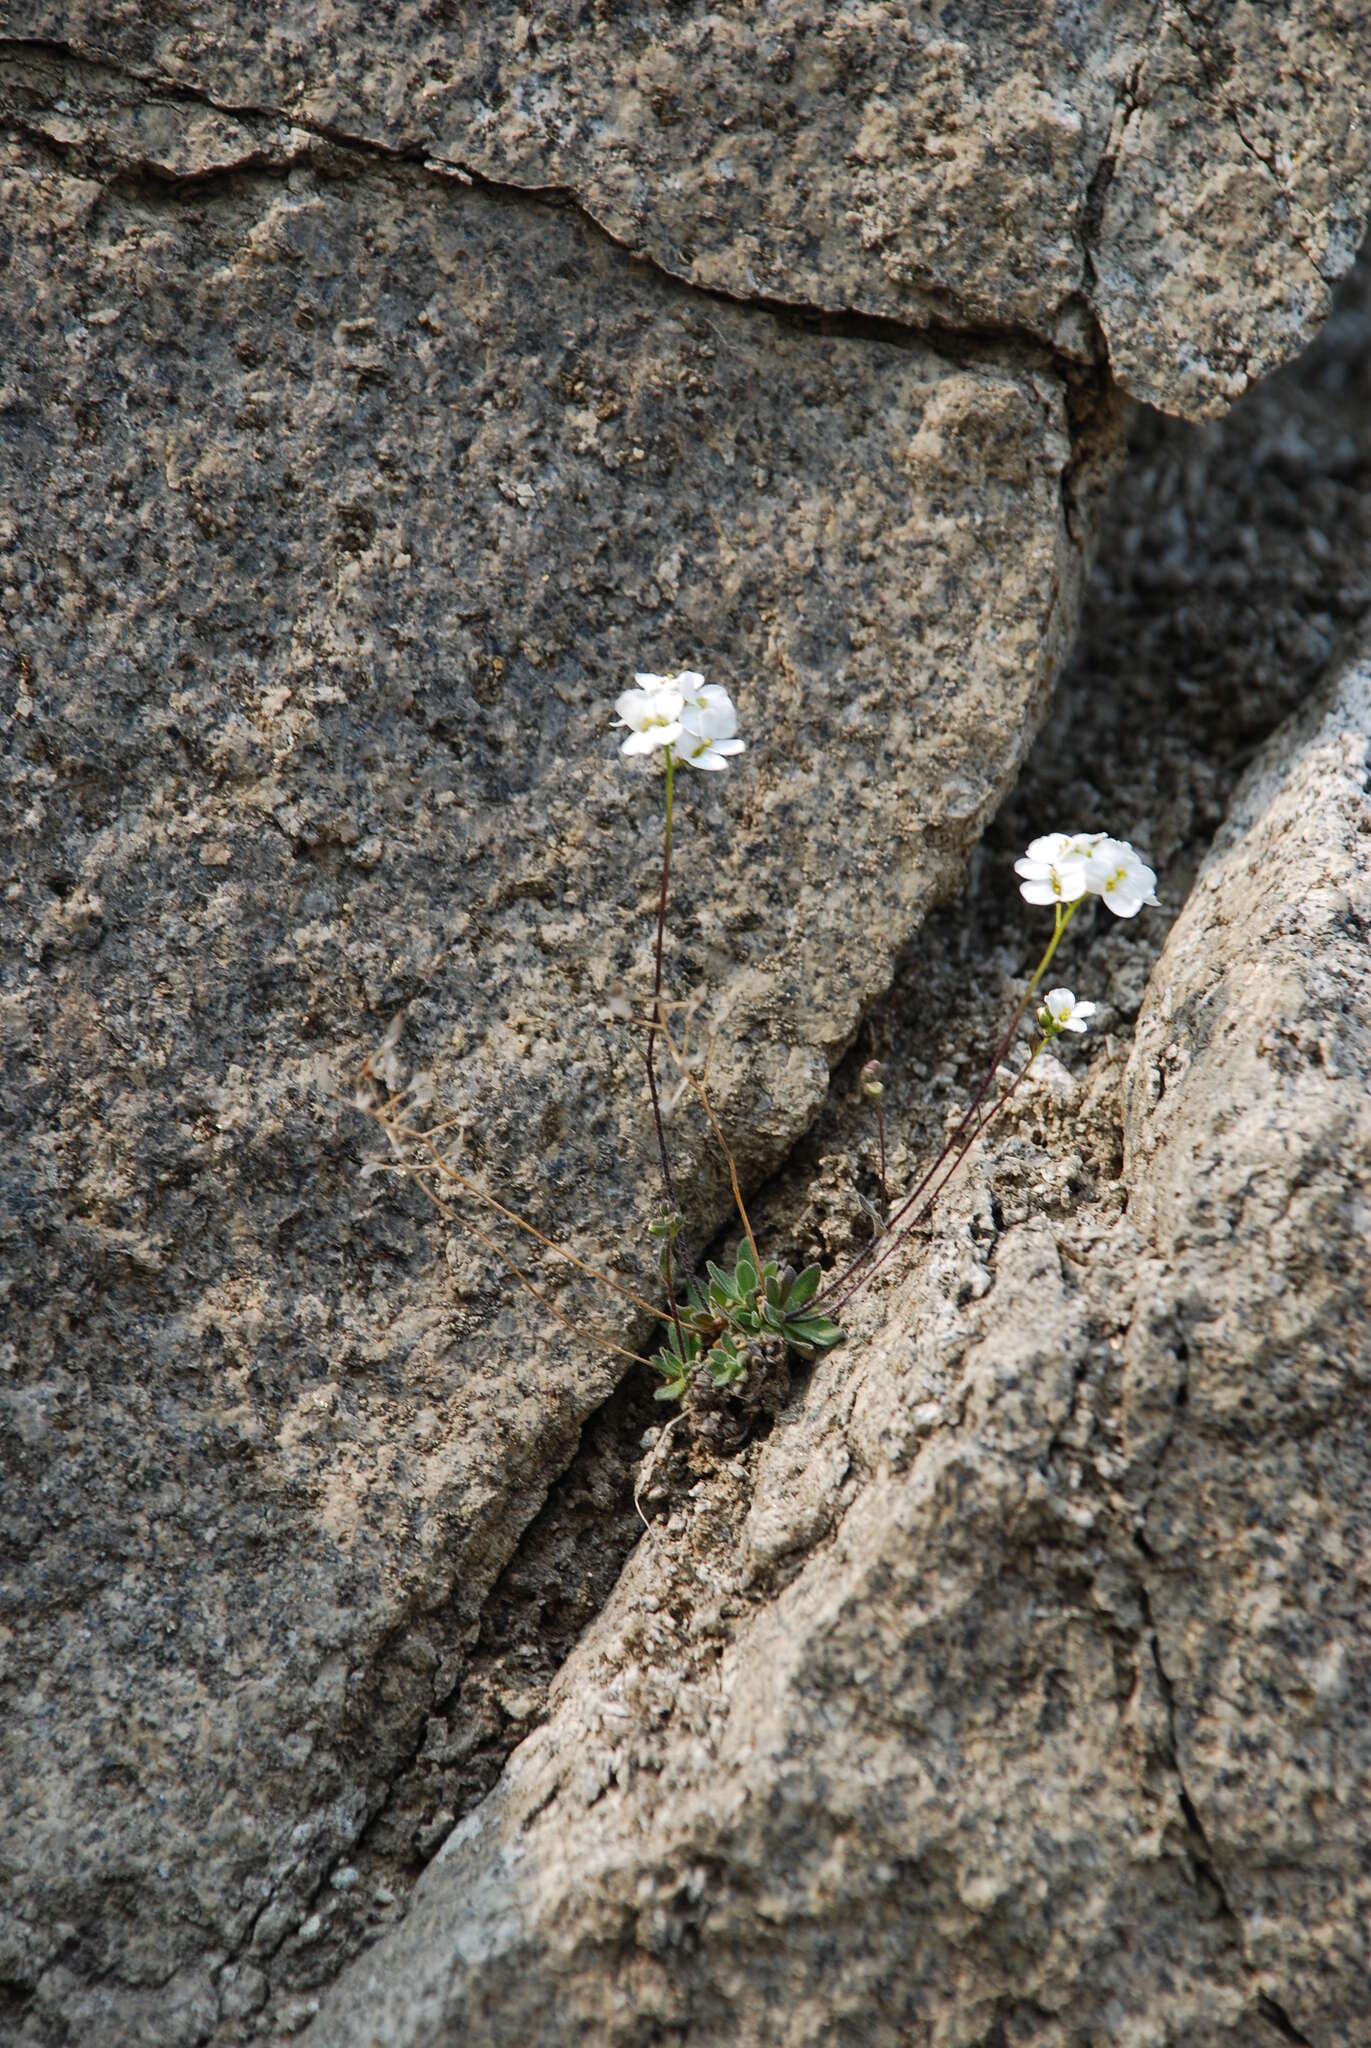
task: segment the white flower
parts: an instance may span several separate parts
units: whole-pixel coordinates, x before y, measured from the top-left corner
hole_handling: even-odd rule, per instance
[[[1088,893],[1100,895],[1117,916],[1134,917],[1145,904],[1156,905],[1155,874],[1130,845],[1099,833],[1071,834],[1055,833],[1032,841],[1025,856],[1015,863],[1015,871],[1021,878],[1021,894],[1028,902],[1038,904],[1072,904]]]
[[[1043,1021],[1055,1025],[1056,1030],[1082,1034],[1086,1031],[1088,1018],[1094,1015],[1097,1007],[1092,1001],[1077,1001],[1071,989],[1059,987],[1048,992],[1039,1014]]]
[[[663,676],[636,672],[637,688],[623,693],[615,703],[619,723],[633,730],[620,749],[624,755],[643,755],[660,748],[675,747],[678,758],[695,768],[716,771],[724,768],[728,760],[744,751],[744,744],[737,736],[737,712],[725,687],[706,684],[700,672],[684,671]]]
[[[1155,891],[1156,875],[1130,844],[1106,837],[1097,840],[1090,850],[1086,865],[1086,886],[1092,893],[1100,895],[1113,913],[1123,918],[1132,918],[1145,905],[1157,906],[1158,901]]]
[[[643,755],[671,745],[681,736],[684,695],[678,678],[637,673],[634,678],[638,687],[624,692],[616,700],[617,724],[630,728],[630,737],[622,743],[621,752],[624,756]]]
[[[1031,904],[1072,903],[1087,892],[1087,865],[1096,842],[1095,836],[1055,833],[1031,841],[1025,856],[1015,862],[1015,871],[1021,878],[1021,896]]]
[[[720,685],[706,685],[702,675],[695,672],[683,672],[673,679],[683,691],[682,734],[677,749],[680,758],[696,769],[716,771],[724,769],[727,759],[744,752],[744,742],[737,738],[737,713],[727,690]]]
[[[687,726],[677,747],[678,758],[696,769],[718,771],[726,767],[728,759],[744,752],[744,742],[735,738],[714,741],[708,738],[694,736]]]

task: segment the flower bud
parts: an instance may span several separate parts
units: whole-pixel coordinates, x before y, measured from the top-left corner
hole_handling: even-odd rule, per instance
[[[883,1065],[874,1059],[867,1062],[861,1070],[860,1078],[863,1094],[874,1100],[879,1100],[883,1095]]]

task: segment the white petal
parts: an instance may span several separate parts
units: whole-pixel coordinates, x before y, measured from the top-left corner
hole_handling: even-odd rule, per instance
[[[673,687],[664,685],[650,689],[629,691],[622,694],[614,706],[626,723],[639,729],[651,719],[670,720],[678,718],[682,708],[683,700],[681,692]]]
[[[1155,873],[1128,843],[1106,838],[1100,841],[1087,863],[1088,884],[1093,892],[1102,895],[1116,914],[1127,917],[1135,916],[1144,903],[1155,903]]]
[[[1087,867],[1092,891],[1100,893],[1109,881],[1116,876],[1127,872],[1126,850],[1119,842],[1106,839],[1101,841],[1088,858]]]
[[[1021,882],[1021,895],[1026,902],[1037,905],[1051,904],[1059,900],[1051,882],[1035,878]]]
[[[721,740],[732,737],[736,729],[736,720],[729,720],[707,710],[702,710],[688,700],[681,713],[682,721],[688,733],[703,741]]]
[[[644,691],[653,691],[669,685],[673,682],[673,678],[642,672],[635,672],[635,683]]]
[[[697,692],[686,697],[682,715],[688,730],[696,732],[702,739],[730,739],[737,733],[737,713],[726,691],[720,686],[706,686]]]
[[[615,701],[614,709],[622,723],[635,729],[640,725],[651,704],[651,693],[645,690],[635,689],[621,693]]]
[[[1145,899],[1140,895],[1121,884],[1111,889],[1102,890],[1102,899],[1111,912],[1122,919],[1131,919],[1139,913]]]
[[[1028,845],[1027,858],[1036,862],[1049,863],[1054,862],[1070,843],[1068,835],[1059,832],[1037,838]]]
[[[686,694],[690,695],[707,689],[720,689],[722,686],[705,686],[703,674],[692,671],[681,671],[669,679]]]
[[[625,755],[644,755],[670,745],[680,736],[681,728],[678,722],[654,724],[641,731],[634,732],[622,745],[621,753]]]
[[[1021,890],[1027,901],[1040,903],[1058,901],[1066,903],[1074,902],[1087,892],[1087,872],[1085,863],[1078,861],[1049,862],[1025,857],[1015,862],[1015,872],[1035,887],[1045,888],[1049,893],[1030,896],[1026,887]]]

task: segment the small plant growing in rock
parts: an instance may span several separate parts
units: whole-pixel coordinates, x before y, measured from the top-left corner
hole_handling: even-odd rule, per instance
[[[474,1181],[439,1144],[450,1123],[424,1127],[419,1121],[432,1099],[432,1079],[421,1074],[406,1082],[397,1060],[398,1021],[363,1067],[356,1104],[383,1126],[391,1146],[390,1168],[416,1177],[439,1211],[506,1263],[522,1286],[574,1334],[659,1373],[661,1401],[718,1400],[782,1363],[788,1353],[809,1361],[843,1339],[837,1316],[922,1223],[974,1144],[1022,1084],[1044,1048],[1063,1035],[1082,1035],[1097,1007],[1063,986],[1051,987],[1037,1005],[1035,1041],[1023,1066],[993,1100],[988,1099],[1017,1032],[1080,905],[1093,896],[1125,920],[1156,901],[1154,873],[1129,844],[1106,835],[1054,833],[1035,839],[1015,865],[1025,901],[1054,908],[1054,929],[973,1099],[936,1158],[913,1188],[894,1204],[887,1183],[882,1071],[875,1061],[862,1068],[862,1089],[875,1106],[880,1147],[881,1210],[873,1240],[836,1275],[813,1265],[799,1271],[761,1253],[748,1215],[737,1166],[709,1096],[707,1078],[690,1063],[689,1030],[699,994],[680,1005],[663,1000],[663,950],[670,886],[676,771],[679,764],[718,773],[745,750],[731,696],[693,670],[665,675],[639,673],[614,704],[625,758],[663,756],[665,804],[651,1004],[643,1020],[645,1066],[666,1207],[647,1228],[656,1245],[665,1308],[574,1255]],[[743,1234],[727,1267],[708,1261],[700,1278],[685,1244],[656,1065],[658,1041],[665,1043],[679,1076],[679,1092],[694,1092],[726,1163]],[[665,1330],[663,1342],[650,1358],[563,1314],[505,1251],[440,1192],[443,1183],[472,1197]],[[672,1034],[668,1013],[685,1011],[680,1045]],[[632,1021],[632,1007],[620,1000],[616,1013]]]
[[[869,1244],[822,1290],[815,1303],[835,1315],[865,1285],[924,1220],[973,1145],[1020,1087],[1044,1048],[1064,1033],[1083,1035],[1097,1005],[1077,999],[1068,987],[1051,988],[1036,1011],[1039,1034],[1022,1069],[987,1109],[986,1102],[1024,1016],[1048,970],[1070,923],[1088,897],[1099,897],[1116,916],[1129,920],[1147,905],[1156,905],[1155,874],[1130,844],[1102,833],[1070,834],[1058,832],[1034,839],[1015,866],[1025,902],[1054,907],[1054,928],[1043,953],[998,1044],[983,1082],[936,1159],[890,1217],[887,1231]]]
[[[734,705],[726,688],[706,684],[700,672],[686,671],[672,675],[636,674],[635,687],[616,699],[617,724],[630,730],[620,752],[629,757],[663,752],[665,771],[663,858],[654,953],[654,984],[644,1055],[668,1214],[649,1227],[661,1244],[659,1268],[669,1308],[666,1340],[652,1361],[663,1380],[657,1399],[684,1399],[698,1375],[721,1392],[742,1382],[763,1344],[779,1344],[807,1359],[838,1342],[843,1333],[831,1319],[810,1308],[824,1276],[817,1265],[799,1274],[760,1254],[746,1210],[734,1160],[711,1105],[704,1078],[694,1075],[670,1035],[661,995],[664,933],[669,889],[676,762],[717,773],[744,750]],[[655,1068],[655,1049],[659,1034],[667,1040],[685,1083],[695,1090],[727,1163],[745,1239],[738,1247],[730,1273],[709,1261],[707,1283],[695,1279],[681,1239],[682,1221],[667,1144]]]
[[[816,1264],[797,1274],[792,1266],[781,1268],[773,1258],[759,1261],[754,1246],[740,1242],[730,1272],[709,1261],[707,1284],[692,1279],[679,1306],[679,1315],[653,1362],[665,1381],[656,1396],[660,1401],[683,1398],[697,1373],[703,1373],[715,1390],[727,1390],[745,1377],[754,1348],[777,1343],[807,1360],[840,1341],[842,1330],[812,1305],[824,1275]]]

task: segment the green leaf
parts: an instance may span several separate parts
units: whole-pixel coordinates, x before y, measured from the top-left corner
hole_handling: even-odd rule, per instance
[[[734,1384],[745,1375],[747,1368],[746,1354],[740,1352],[731,1337],[725,1336],[712,1348],[703,1361],[704,1367],[715,1387],[725,1388]]]
[[[723,1291],[727,1295],[731,1296],[734,1288],[733,1278],[712,1261],[708,1259],[706,1263],[708,1273],[713,1287]]]
[[[702,1347],[699,1336],[687,1326],[683,1325],[679,1333],[675,1325],[663,1314],[662,1320],[667,1326],[666,1343],[657,1354],[657,1358],[670,1361],[673,1369],[691,1364],[698,1358]]]
[[[800,1272],[793,1281],[786,1298],[787,1309],[792,1314],[811,1300],[818,1290],[823,1277],[822,1270],[818,1265],[813,1265]]]
[[[653,1392],[657,1400],[680,1399],[688,1389],[694,1360],[698,1358],[700,1348],[699,1341],[690,1333],[684,1333],[686,1356],[681,1355],[676,1331],[673,1327],[668,1334],[668,1342],[656,1353],[651,1362],[666,1384]]]
[[[784,1333],[787,1341],[799,1348],[827,1349],[837,1344],[843,1337],[844,1333],[838,1325],[822,1315],[801,1317],[786,1321]]]
[[[742,1243],[738,1248],[735,1261],[736,1288],[740,1295],[747,1296],[754,1294],[760,1283],[760,1277],[753,1261],[749,1247]]]

